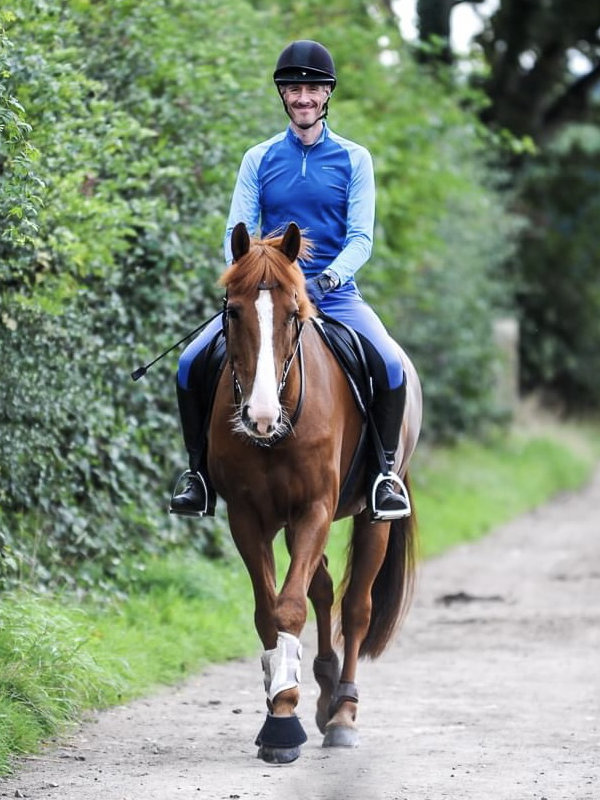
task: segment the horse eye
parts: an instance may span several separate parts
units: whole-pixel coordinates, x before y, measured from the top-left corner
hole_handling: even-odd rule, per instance
[[[295,321],[298,315],[298,310],[294,310],[294,311],[289,313],[287,317],[287,323],[288,325],[292,325]]]
[[[227,314],[230,319],[237,320],[239,317],[239,312],[237,307],[233,306],[227,306]]]

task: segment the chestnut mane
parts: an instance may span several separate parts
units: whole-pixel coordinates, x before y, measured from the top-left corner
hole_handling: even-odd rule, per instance
[[[263,239],[251,238],[248,252],[228,267],[219,281],[220,285],[233,292],[245,295],[254,292],[261,283],[270,286],[277,285],[286,292],[296,295],[299,308],[299,319],[304,320],[315,315],[316,311],[306,295],[304,274],[296,261],[291,262],[280,248],[283,241],[283,236],[269,236]],[[298,257],[307,259],[310,255],[310,240],[303,239]]]

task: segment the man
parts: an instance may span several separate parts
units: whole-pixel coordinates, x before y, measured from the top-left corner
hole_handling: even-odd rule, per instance
[[[337,82],[333,59],[325,46],[310,40],[294,41],[281,52],[273,77],[290,122],[286,130],[246,151],[241,164],[231,202],[225,238],[226,262],[232,262],[230,239],[234,225],[242,220],[252,233],[260,222],[262,236],[296,222],[312,242],[311,260],[300,264],[307,278],[307,293],[319,310],[353,328],[361,338],[374,383],[373,419],[385,453],[387,472],[372,471],[373,518],[390,519],[406,514],[409,505],[402,486],[391,477],[405,402],[405,378],[398,348],[373,310],[362,299],[353,276],[371,255],[375,208],[375,184],[371,157],[366,149],[331,132],[325,121],[330,98]],[[194,375],[200,375],[206,351],[222,323],[217,317],[187,349],[180,358],[177,387],[184,437],[190,458],[190,470],[185,490],[171,499],[171,512],[193,515],[214,511],[214,493],[206,481],[205,454],[198,419],[198,392]]]

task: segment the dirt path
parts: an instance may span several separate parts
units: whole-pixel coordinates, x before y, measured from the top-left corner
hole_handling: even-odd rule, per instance
[[[306,631],[304,688],[300,712],[309,737],[300,760],[286,767],[270,767],[255,758],[253,740],[264,717],[259,659],[214,667],[183,686],[98,715],[63,746],[25,764],[16,777],[0,782],[0,796],[81,800],[135,800],[279,798],[321,800],[492,800],[598,800],[600,796],[600,471],[590,486],[503,527],[478,544],[462,547],[421,567],[416,602],[398,639],[379,661],[361,665],[361,747],[352,751],[323,750],[312,716],[316,692],[309,670],[313,655],[312,631]]]

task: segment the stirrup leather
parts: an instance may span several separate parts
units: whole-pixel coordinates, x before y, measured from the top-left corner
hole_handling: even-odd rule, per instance
[[[410,516],[412,512],[411,505],[407,488],[402,479],[394,472],[391,471],[387,473],[380,473],[374,481],[371,490],[371,500],[372,518],[375,520],[391,520],[405,518]],[[394,510],[381,510],[376,507],[376,496],[379,486],[386,481],[391,481],[397,485],[400,494],[403,498],[405,502],[405,508]]]
[[[180,516],[197,517],[201,517],[206,515],[208,510],[209,494],[207,484],[203,476],[200,472],[190,470],[186,470],[178,478],[173,489],[169,506],[169,513]],[[173,509],[172,504],[173,498],[184,491],[181,487],[185,480],[191,478],[198,480],[204,491],[204,507],[196,510],[185,510]]]

